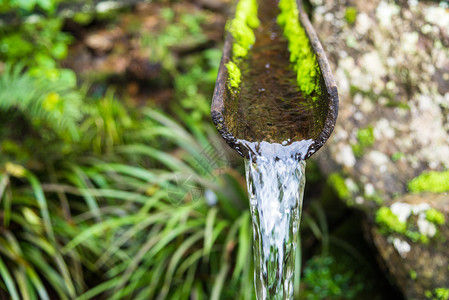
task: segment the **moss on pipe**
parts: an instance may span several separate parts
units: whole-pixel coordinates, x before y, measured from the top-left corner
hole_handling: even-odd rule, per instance
[[[229,86],[232,88],[238,88],[241,81],[241,72],[237,65],[232,61],[230,61],[226,64],[227,70],[228,68],[229,80]]]
[[[304,29],[300,24],[299,19],[299,15],[296,0],[280,0],[279,4],[280,12],[277,19],[279,25],[283,28],[285,37],[287,38],[290,52],[290,60],[297,75],[297,80],[300,90],[306,95],[311,96],[314,91],[318,95],[322,94],[316,80],[320,75],[320,71],[316,57],[311,48],[308,37]]]
[[[228,30],[231,34],[233,38],[232,53],[232,61],[226,64],[229,74],[229,88],[238,88],[241,82],[241,72],[238,66],[239,62],[248,55],[248,51],[255,42],[255,35],[253,29],[257,28],[260,24],[260,22],[257,16],[257,12],[258,8],[256,0],[240,0],[237,5],[236,8],[235,16],[228,25]]]

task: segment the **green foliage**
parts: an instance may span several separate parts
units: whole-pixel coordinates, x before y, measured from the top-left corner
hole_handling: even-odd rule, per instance
[[[372,127],[366,127],[368,128],[359,129],[357,133],[357,138],[359,142],[362,147],[368,147],[373,145],[375,141],[374,132]]]
[[[37,128],[41,128],[50,127],[53,131],[61,136],[66,136],[74,139],[78,139],[77,122],[81,117],[80,106],[81,108],[81,93],[76,90],[76,79],[74,73],[70,70],[63,69],[57,70],[57,77],[51,78],[34,76],[31,71],[27,71],[20,65],[6,65],[5,70],[0,75],[0,110],[6,113],[15,111],[19,111],[26,116],[29,122]]]
[[[199,51],[189,55],[180,60],[174,49],[188,49],[206,41],[206,37],[201,27],[208,15],[198,12],[191,14],[184,13],[176,14],[174,10],[168,7],[161,9],[162,18],[168,22],[162,25],[161,31],[158,35],[150,34],[142,36],[142,46],[150,51],[150,60],[162,66],[162,74],[158,79],[158,85],[166,84],[174,87],[178,102],[174,110],[182,114],[181,109],[185,112],[191,113],[191,121],[198,126],[202,126],[202,122],[209,116],[210,112],[209,96],[212,93],[217,74],[221,53],[218,49],[208,49],[203,51]]]
[[[364,154],[366,148],[371,146],[375,143],[374,131],[372,127],[367,127],[365,128],[359,129],[357,132],[357,137],[358,143],[352,145],[352,149],[356,157],[362,157]]]
[[[0,198],[3,227],[0,233],[0,285],[12,299],[75,299],[105,298],[110,299],[150,299],[154,297],[180,299],[195,297],[206,299],[231,298],[252,299],[253,295],[251,244],[251,229],[246,193],[239,174],[228,169],[226,156],[215,147],[220,140],[212,124],[203,121],[209,113],[208,95],[212,92],[221,53],[217,50],[207,50],[185,60],[183,65],[164,63],[165,70],[174,80],[177,117],[185,123],[180,124],[164,114],[148,109],[126,108],[111,90],[98,97],[88,96],[76,87],[76,78],[73,72],[58,67],[58,60],[65,56],[66,49],[58,52],[52,48],[59,35],[57,26],[46,31],[39,25],[24,35],[24,25],[14,31],[9,31],[2,40],[2,59],[8,61],[0,75],[0,111],[1,117]],[[162,44],[157,44],[175,63],[175,56],[168,50],[177,44],[176,37],[204,36],[199,26],[203,16],[170,16],[170,11],[166,10],[166,19],[175,18],[180,21],[158,39]]]
[[[88,149],[98,154],[105,153],[110,153],[114,151],[114,146],[123,144],[130,131],[138,126],[132,119],[132,114],[126,110],[122,103],[116,98],[112,90],[108,90],[104,96],[98,99],[86,99],[83,109],[85,113],[84,118],[80,125],[79,129],[82,134],[83,138],[80,144],[82,149]]]
[[[303,294],[304,299],[316,300],[323,299],[341,299],[342,297],[345,299],[354,299],[363,288],[362,283],[354,283],[354,273],[351,271],[339,272],[337,268],[342,267],[337,264],[332,256],[321,256],[319,257],[315,257],[307,261],[304,270],[303,282],[310,289],[306,289]]]
[[[252,277],[251,254],[250,221],[244,187],[232,173],[215,174],[215,169],[225,167],[226,159],[206,142],[219,140],[214,130],[208,134],[197,132],[200,136],[194,136],[164,115],[147,109],[138,124],[128,124],[132,118],[110,95],[101,101],[101,110],[90,110],[86,121],[91,125],[80,128],[85,132],[79,144],[91,139],[91,133],[98,133],[103,126],[94,127],[88,119],[96,117],[96,123],[101,124],[111,116],[116,116],[114,128],[104,127],[104,133],[113,143],[108,145],[110,154],[74,160],[67,159],[52,168],[55,175],[43,179],[50,184],[41,184],[35,176],[22,166],[11,163],[5,165],[0,180],[3,184],[1,197],[6,219],[10,220],[4,232],[0,233],[0,250],[4,249],[0,266],[0,273],[9,286],[10,294],[20,294],[22,298],[37,292],[42,299],[48,299],[49,290],[57,293],[59,299],[69,299],[76,295],[82,300],[103,295],[110,299],[137,298],[148,299],[154,297],[186,299],[194,292],[207,298],[209,294],[223,295],[232,291],[223,290],[224,279],[236,288],[232,290],[233,297],[239,285],[244,284],[241,299],[250,299],[252,294]],[[173,155],[150,146],[162,142],[169,146],[164,149],[177,148],[178,154]],[[102,282],[98,285],[93,285],[84,279],[83,268]],[[17,189],[15,180],[29,181],[30,187]],[[128,140],[114,139],[122,134],[119,128],[127,128]],[[97,152],[95,140],[90,147]],[[14,280],[5,270],[15,273]],[[94,116],[104,111],[106,115]],[[204,157],[207,148],[208,158]]]
[[[445,222],[445,217],[443,213],[435,209],[431,208],[427,210],[426,211],[426,219],[430,222],[434,223],[438,225],[443,225]]]
[[[393,213],[389,207],[382,206],[377,212],[376,215],[376,221],[384,232],[394,232],[401,233],[401,234],[405,233],[407,228],[407,224],[404,222],[399,221],[398,217]]]
[[[197,45],[207,41],[206,37],[202,30],[201,25],[205,20],[205,15],[200,13],[187,14],[187,13],[176,16],[175,12],[170,8],[165,8],[160,11],[167,23],[161,24],[163,28],[159,34],[147,34],[142,37],[142,46],[148,50],[150,59],[153,62],[159,63],[163,66],[164,72],[175,78],[178,74],[177,66],[178,58],[172,51],[175,47],[179,49],[183,48],[187,49],[193,45]]]
[[[353,25],[355,23],[357,16],[357,9],[354,7],[347,7],[345,11],[345,18],[348,23],[348,24]]]
[[[350,198],[351,194],[349,190],[346,185],[344,178],[339,174],[337,173],[333,173],[328,177],[328,181],[329,185],[333,187],[337,194],[340,199],[342,199],[346,200]]]
[[[436,287],[435,292],[436,299],[441,300],[448,300],[449,298],[449,288],[437,288]]]
[[[221,52],[215,49],[210,49],[201,52],[198,57],[194,57],[190,62],[182,66],[186,71],[176,76],[174,80],[174,86],[177,98],[180,99],[180,105],[184,111],[190,112],[192,121],[196,122],[196,126],[202,126],[203,120],[207,119],[210,114],[210,105],[209,101],[210,96],[213,92],[213,89],[217,75]]]
[[[438,300],[448,300],[449,298],[449,290],[448,288],[440,287],[442,288],[437,288],[433,290],[433,292],[428,290],[428,291],[425,292],[425,295],[427,299]]]
[[[424,172],[420,175],[411,180],[408,184],[408,188],[412,193],[429,192],[437,193],[441,193],[449,191],[449,171],[438,172],[434,171],[427,171],[429,172]]]
[[[252,232],[244,180],[241,175],[230,167],[215,129],[206,119],[209,114],[209,103],[221,53],[214,49],[186,55],[182,59],[171,50],[176,47],[189,47],[191,41],[203,41],[205,36],[201,29],[203,14],[181,15],[168,8],[160,11],[167,23],[162,25],[162,35],[145,37],[152,58],[161,63],[166,77],[175,90],[171,116],[148,107],[135,107],[117,97],[111,88],[104,94],[92,96],[76,86],[77,78],[73,72],[60,67],[59,61],[66,56],[71,37],[61,31],[61,19],[44,18],[35,23],[25,23],[16,28],[1,29],[0,42],[1,70],[0,77],[0,196],[0,287],[4,296],[14,299],[253,299]],[[335,270],[336,262],[320,264],[331,271],[329,295],[341,291],[351,295],[353,289],[347,287],[347,271]],[[306,221],[328,250],[330,239],[323,211],[317,210],[318,225],[310,216]],[[322,272],[312,261],[308,266],[310,282],[318,279],[312,272]],[[45,2],[36,0],[28,2],[36,8]]]
[[[355,157],[359,158],[363,157],[364,153],[364,147],[363,147],[358,143],[356,144],[352,144],[351,147],[353,152],[355,156]]]
[[[56,18],[42,18],[34,22],[23,23],[17,27],[2,27],[0,30],[1,35],[0,40],[0,59],[7,62],[14,63],[19,61],[24,65],[32,67],[36,75],[43,76],[50,78],[56,77],[53,73],[56,68],[56,61],[65,58],[67,54],[68,45],[72,40],[71,36],[61,31],[63,20]]]
[[[11,11],[22,10],[26,12],[30,12],[37,8],[38,8],[48,13],[52,13],[55,9],[58,1],[56,0],[2,0],[0,3],[0,11]]]
[[[393,213],[389,207],[383,206],[377,211],[376,216],[376,222],[379,226],[382,233],[385,234],[390,234],[397,233],[409,238],[412,242],[420,242],[426,244],[430,241],[428,236],[420,232],[415,228],[411,222],[403,222],[399,221],[398,217]],[[429,214],[431,218],[435,217],[440,223],[441,221],[440,216],[439,216],[431,211]],[[427,217],[427,213],[430,209],[426,211],[426,219]],[[435,219],[431,219],[434,221],[436,222]],[[444,215],[443,220],[444,222]]]
[[[405,154],[401,152],[397,152],[393,153],[393,154],[391,158],[394,162],[396,162],[400,160],[405,157]]]
[[[293,65],[293,69],[297,72],[297,77],[298,85],[302,92],[307,95],[317,96],[321,94],[321,90],[317,82],[318,78],[321,76],[321,72],[318,63],[311,47],[306,33],[304,29],[299,23],[297,2],[294,0],[279,0],[279,7],[281,11],[277,19],[279,25],[284,28],[284,36],[287,38],[290,52],[290,61]]]
[[[409,274],[411,279],[414,280],[418,279],[417,278],[417,272],[415,270],[411,270]]]

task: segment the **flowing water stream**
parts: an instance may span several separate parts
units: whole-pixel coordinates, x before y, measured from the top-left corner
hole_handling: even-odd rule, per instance
[[[249,150],[250,159],[246,161],[246,177],[252,217],[254,240],[253,244],[255,260],[255,285],[258,300],[282,300],[293,299],[295,256],[300,224],[300,219],[305,181],[305,156],[310,146],[322,130],[321,112],[311,97],[304,96],[298,88],[296,76],[290,65],[288,46],[282,30],[276,20],[279,10],[274,0],[258,1],[261,26],[255,30],[255,43],[252,47],[249,55],[242,67],[243,80],[239,94],[226,108],[234,112],[228,116],[235,119],[228,122],[231,132],[236,136],[242,138],[238,141],[242,147]]]
[[[212,109],[212,116],[217,128],[229,145],[245,158],[247,184],[253,224],[255,268],[255,285],[258,300],[293,299],[295,256],[298,238],[305,180],[305,159],[315,152],[326,141],[335,123],[327,123],[329,115],[336,118],[336,108],[332,106],[338,99],[330,98],[322,74],[326,75],[330,83],[330,72],[324,73],[318,70],[318,64],[310,71],[310,64],[305,64],[310,76],[320,75],[313,81],[321,87],[305,93],[298,85],[298,74],[292,66],[295,57],[301,57],[301,62],[307,61],[303,56],[305,47],[310,47],[308,41],[294,44],[295,56],[290,53],[290,34],[300,32],[293,22],[283,23],[277,18],[292,10],[286,10],[278,0],[257,1],[257,14],[260,24],[254,31],[254,42],[248,50],[247,56],[230,66],[227,73],[219,72]],[[241,35],[251,36],[251,28],[244,26],[241,32],[233,28],[234,40],[241,41]],[[243,23],[246,8],[252,5],[252,1],[245,1],[235,18]],[[229,74],[238,84],[238,88],[227,83],[228,90],[223,88],[224,80]],[[230,55],[226,47],[223,61],[229,60]],[[292,0],[290,4],[301,4],[303,2]],[[288,27],[287,35],[281,26]]]
[[[265,156],[257,155],[245,161],[246,177],[252,217],[254,242],[253,243],[255,262],[255,274],[254,274],[257,299],[261,300],[270,299],[293,299],[293,291],[295,256],[300,224],[300,220],[305,182],[305,161],[296,159],[289,156],[281,158],[265,154]],[[261,148],[272,148],[273,144],[264,144]]]

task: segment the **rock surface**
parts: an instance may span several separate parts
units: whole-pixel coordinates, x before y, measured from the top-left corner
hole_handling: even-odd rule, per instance
[[[437,297],[447,290],[449,296],[448,244],[449,196],[444,194],[437,195],[425,194],[407,195],[422,190],[411,188],[410,181],[424,172],[434,171],[439,172],[449,169],[449,10],[447,2],[396,1],[374,0],[330,1],[314,0],[313,23],[327,53],[339,88],[340,102],[339,118],[333,134],[323,149],[315,157],[324,172],[331,175],[330,182],[346,203],[366,212],[371,233],[379,252],[397,283],[409,299],[421,299]],[[397,207],[407,207],[399,204],[390,208],[395,203],[417,203],[426,208],[421,214],[413,214],[413,209],[407,208],[412,216],[405,223],[394,229],[386,229],[380,211],[394,218],[403,217]],[[426,219],[425,210],[434,210],[444,213],[444,224],[434,224]],[[356,18],[350,17],[356,11]]]
[[[392,210],[396,210],[396,214],[401,215],[406,219],[406,231],[401,233],[395,232],[385,227],[383,223],[378,227],[374,226],[370,229],[374,242],[381,255],[384,259],[388,268],[394,275],[401,289],[409,299],[437,298],[438,289],[447,289],[449,285],[449,278],[448,274],[449,260],[448,252],[449,246],[449,228],[447,224],[447,217],[443,225],[428,220],[427,216],[434,210],[441,212],[446,217],[449,213],[449,195],[423,194],[425,195],[406,195],[394,200],[386,206]],[[425,242],[413,242],[414,235],[418,238],[423,238]]]

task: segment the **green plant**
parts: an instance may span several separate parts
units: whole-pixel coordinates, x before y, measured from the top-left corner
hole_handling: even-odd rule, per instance
[[[0,42],[0,58],[4,61],[14,63],[20,62],[25,65],[33,68],[32,72],[40,76],[44,76],[51,79],[59,76],[55,73],[57,68],[57,61],[66,58],[68,51],[68,46],[73,39],[69,34],[62,32],[63,20],[58,18],[42,18],[34,22],[25,22],[16,27],[2,27],[0,30],[1,35]]]
[[[191,114],[189,119],[195,122],[196,127],[201,127],[203,123],[203,120],[208,119],[210,112],[210,107],[209,98],[213,91],[218,70],[221,52],[215,49],[210,49],[201,52],[190,62],[182,66],[186,71],[176,76],[174,80],[174,86],[177,98],[180,99],[179,104],[183,111],[187,111]],[[177,113],[182,114],[182,112]]]
[[[391,210],[389,207],[383,206],[377,211],[376,216],[376,221],[381,227],[385,232],[395,232],[400,233],[402,234],[406,232],[407,226],[406,222],[401,222],[398,218]]]
[[[217,167],[216,162],[208,162],[198,163],[197,158],[201,157],[202,147],[187,131],[166,117],[153,111],[146,111],[152,121],[160,122],[160,126],[147,127],[148,133],[142,134],[141,138],[160,136],[169,140],[183,150],[180,157],[175,157],[157,149],[141,144],[124,145],[116,149],[117,153],[143,161],[147,159],[163,166],[145,169],[114,163],[103,163],[96,161],[83,172],[92,183],[96,177],[102,178],[103,185],[102,189],[107,189],[112,198],[116,195],[124,195],[137,206],[129,212],[124,203],[122,216],[100,214],[103,221],[96,224],[73,239],[64,249],[68,251],[76,249],[80,246],[98,243],[99,252],[104,254],[91,263],[103,268],[105,263],[110,263],[115,266],[107,272],[105,280],[101,285],[85,293],[80,299],[90,298],[100,293],[107,294],[113,299],[128,297],[135,299],[146,299],[158,296],[163,297],[188,298],[192,291],[204,296],[211,295],[214,299],[220,294],[225,279],[232,275],[231,284],[239,284],[237,280],[243,275],[251,280],[251,268],[246,258],[251,250],[251,243],[249,225],[249,212],[243,213],[247,209],[246,196],[243,189],[229,173],[219,177],[204,171],[205,164],[213,163],[212,170]],[[241,202],[235,205],[220,183],[222,180],[237,189]],[[217,204],[211,206],[207,205],[207,197],[217,197]],[[110,234],[99,239],[98,234],[107,228]],[[240,243],[236,252],[232,250],[239,239]],[[205,272],[210,275],[204,278],[196,277]],[[165,277],[160,277],[161,270],[167,270]],[[237,253],[237,262],[232,259],[232,253]],[[200,288],[200,282],[206,283],[206,289]],[[248,293],[246,285],[242,292]],[[218,260],[219,264],[210,264]]]
[[[56,293],[60,299],[89,299],[96,297],[146,299],[157,296],[185,299],[194,294],[201,297],[217,299],[231,291],[223,288],[225,281],[237,290],[241,290],[241,299],[252,298],[252,261],[247,259],[251,254],[251,238],[250,221],[246,194],[238,176],[225,166],[228,160],[209,143],[220,139],[210,124],[199,128],[210,128],[191,133],[165,115],[152,110],[145,110],[145,114],[131,118],[130,114],[110,93],[100,100],[91,99],[82,124],[77,157],[69,156],[62,160],[50,161],[44,166],[48,171],[39,177],[14,162],[6,162],[1,170],[0,198],[4,211],[5,228],[0,234],[0,274],[6,289],[13,299],[32,297],[37,293],[44,300]],[[99,140],[88,147],[87,141],[100,132]],[[186,122],[192,126],[193,122],[185,117]],[[167,270],[165,276],[160,277],[162,270]],[[157,150],[163,143],[165,151]]]
[[[357,9],[354,7],[347,7],[345,11],[345,18],[348,23],[348,24],[353,25],[355,23],[357,16]]]
[[[359,142],[362,147],[368,147],[373,145],[375,141],[374,132],[374,131],[372,127],[365,127],[367,128],[359,129],[357,133],[357,138]]]
[[[445,217],[443,213],[435,209],[431,208],[426,211],[426,219],[430,222],[440,225],[443,225],[445,222]]]
[[[7,64],[4,70],[0,75],[0,110],[4,113],[12,114],[15,111],[19,111],[26,116],[29,122],[33,125],[41,128],[50,127],[53,131],[61,136],[68,134],[74,139],[78,139],[77,122],[81,119],[81,114],[80,110],[82,97],[80,92],[76,90],[76,80],[72,71],[62,69],[58,71],[59,76],[51,80],[45,77],[42,78],[32,75],[30,71],[26,71],[22,65],[14,65]]]
[[[48,13],[52,13],[55,9],[58,1],[56,0],[2,0],[0,3],[0,12],[5,11],[12,11],[23,10],[27,12],[31,12],[37,7],[42,10]]]
[[[201,13],[190,14],[186,13],[176,15],[172,9],[168,8],[160,10],[165,21],[161,26],[162,27],[159,34],[144,34],[141,39],[142,45],[145,48],[149,50],[149,56],[151,61],[162,65],[163,71],[171,77],[174,78],[179,74],[177,67],[179,61],[178,56],[173,53],[173,48],[182,49],[191,47],[206,42],[206,37],[201,27],[205,20],[205,15]]]
[[[438,172],[434,171],[430,171],[428,172],[424,172],[420,175],[411,180],[408,184],[408,189],[413,193],[425,192],[426,191],[430,192],[439,193],[449,191],[449,171]]]
[[[363,284],[360,282],[354,284],[354,273],[348,270],[343,272],[335,270],[335,268],[341,267],[332,256],[319,256],[308,260],[305,266],[303,280],[304,284],[309,288],[304,290],[303,297],[306,299],[340,299],[344,296],[344,299],[354,299],[363,288]]]
[[[343,297],[346,299],[360,298],[361,294],[364,289],[370,289],[369,284],[365,284],[365,278],[369,272],[365,273],[369,264],[356,247],[348,243],[329,228],[328,217],[324,208],[320,202],[315,201],[311,203],[310,209],[303,212],[303,216],[301,232],[304,237],[309,231],[321,244],[319,248],[312,257],[308,259],[305,263],[301,280],[301,288],[297,296],[301,299],[340,299]]]
[[[358,143],[352,145],[352,149],[356,157],[362,157],[364,153],[366,148],[371,146],[374,144],[375,140],[374,131],[372,127],[365,127],[367,128],[362,128],[357,131],[357,137]]]
[[[333,187],[337,194],[340,199],[346,200],[350,199],[351,195],[350,191],[346,185],[344,178],[341,175],[337,173],[332,173],[328,178],[328,183]]]

